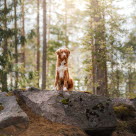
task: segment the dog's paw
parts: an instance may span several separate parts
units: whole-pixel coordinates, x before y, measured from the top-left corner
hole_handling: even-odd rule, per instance
[[[54,87],[53,91],[54,89],[56,92],[57,88],[58,87]]]
[[[67,88],[65,87],[63,87],[63,91],[67,91]]]

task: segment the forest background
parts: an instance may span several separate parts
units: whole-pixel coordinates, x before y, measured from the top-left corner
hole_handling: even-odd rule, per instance
[[[136,0],[56,0],[0,0],[0,91],[11,91],[18,88],[27,88],[32,86],[44,89],[53,90],[54,86],[55,74],[56,56],[55,51],[60,48],[68,48],[71,52],[69,60],[69,71],[74,80],[74,90],[79,91],[87,91],[96,94],[113,97],[123,97],[132,98],[136,97]]]

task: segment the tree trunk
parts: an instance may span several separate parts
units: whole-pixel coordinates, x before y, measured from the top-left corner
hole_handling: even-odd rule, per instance
[[[47,26],[46,22],[47,24],[46,17],[46,0],[43,0],[43,49],[42,64],[42,89],[46,89],[46,55],[47,57],[46,53],[47,51],[46,52],[47,48],[47,42],[46,38],[47,30]]]
[[[40,22],[39,24],[40,20],[39,11],[39,0],[37,0],[37,68],[36,69],[38,73],[38,80],[37,85],[39,88],[39,84],[40,70],[40,33],[39,26]]]
[[[14,21],[15,35],[15,64],[17,65],[15,75],[15,88],[19,87],[18,86],[18,50],[17,43],[18,45],[17,34],[17,15],[16,11],[17,5],[17,0],[14,0],[14,17],[15,21]]]
[[[65,0],[65,46],[67,49],[68,45],[68,41],[67,28],[67,13],[68,15],[67,6],[67,0]]]
[[[104,13],[104,11],[100,11],[100,6],[98,1],[96,0],[92,0],[91,2],[92,6],[93,14],[92,16],[94,29],[94,41],[92,49],[92,64],[93,68],[92,72],[93,76],[93,89],[94,94],[106,96],[108,95],[107,86],[107,73],[106,58],[106,54],[105,37],[105,29],[104,18],[102,14],[100,13]]]
[[[117,87],[116,90],[116,97],[119,97],[120,95],[119,88],[120,90],[119,86],[120,88],[120,83],[119,70],[117,68],[116,75],[117,84],[116,87]]]
[[[1,81],[2,79],[2,91],[8,91],[7,84],[7,74],[6,65],[4,65],[3,69],[5,70],[3,71]],[[8,47],[7,36],[5,36],[4,39],[3,53],[3,54],[5,58],[6,61],[8,57],[7,51]],[[5,17],[4,26],[5,30],[7,30],[7,15],[6,14],[7,14],[5,11]],[[7,8],[7,2],[8,1],[4,0],[4,9],[6,12]]]
[[[110,90],[113,91],[111,93],[111,97],[114,98],[115,93],[114,95],[115,90],[115,86],[114,81],[116,79],[113,78],[109,80],[111,80]],[[114,72],[114,66],[113,62],[111,62],[111,76],[113,76]],[[112,61],[113,61],[113,49],[111,53],[112,57]]]
[[[49,9],[48,13],[49,11],[48,20],[48,28],[47,26],[48,30],[48,35],[47,33],[48,37],[48,39],[47,37],[48,41],[47,48],[47,53],[49,50],[48,51],[49,47],[50,35],[51,24],[51,20],[52,6],[52,0],[50,0],[48,5]],[[50,72],[49,74],[50,70],[49,72],[50,64],[48,58],[47,59],[47,68],[46,66],[47,77],[49,77],[49,76]],[[50,84],[47,82],[47,87],[50,87],[48,85]]]
[[[130,94],[134,91],[133,90],[132,77],[132,71],[130,66],[128,74],[128,91]]]
[[[48,1],[50,2],[49,5],[49,11],[48,24],[48,43],[50,40],[50,31],[51,19],[52,6],[52,0]],[[49,47],[49,44],[48,45]]]
[[[22,0],[22,36],[25,37],[25,18],[24,5],[24,1],[26,0]],[[25,64],[26,66],[25,61],[25,42],[23,42],[22,47],[23,57],[24,67],[25,69]]]

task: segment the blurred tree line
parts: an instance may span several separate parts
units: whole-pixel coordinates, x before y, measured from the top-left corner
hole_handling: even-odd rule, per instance
[[[54,86],[55,73],[56,57],[55,51],[59,48],[65,47],[70,49],[71,53],[69,63],[70,74],[73,78],[75,87],[74,90],[87,91],[91,92],[95,94],[113,97],[135,97],[136,91],[136,27],[136,20],[135,9],[131,17],[133,28],[130,30],[126,29],[126,23],[128,18],[118,12],[122,10],[117,7],[117,0],[43,0],[1,0],[0,3],[0,91],[10,91],[16,88],[26,88],[32,86],[44,89],[48,89],[52,90]],[[132,0],[132,6],[135,6],[136,2]]]

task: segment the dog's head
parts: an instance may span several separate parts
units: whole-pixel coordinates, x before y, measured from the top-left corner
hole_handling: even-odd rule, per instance
[[[64,59],[68,59],[69,55],[70,55],[70,51],[66,48],[62,49],[58,49],[56,52],[56,53],[58,56],[58,58],[64,60]]]

